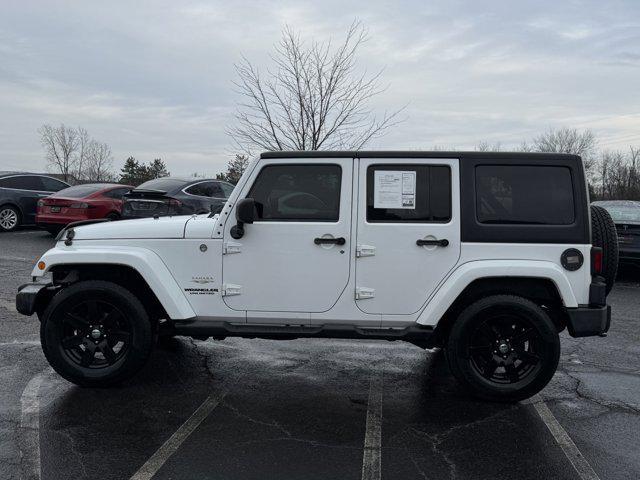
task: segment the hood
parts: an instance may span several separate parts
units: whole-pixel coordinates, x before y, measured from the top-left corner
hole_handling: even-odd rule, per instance
[[[185,225],[192,216],[176,216],[172,217],[147,218],[106,222],[82,226],[74,227],[74,240],[124,239],[161,239],[184,238]]]

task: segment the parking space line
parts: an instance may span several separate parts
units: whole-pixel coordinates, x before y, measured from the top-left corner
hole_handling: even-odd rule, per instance
[[[362,480],[380,480],[381,476],[381,438],[382,416],[383,382],[383,374],[374,372],[371,376],[368,401],[366,423],[362,470]]]
[[[21,257],[9,256],[0,256],[0,261],[13,261],[30,263],[34,263],[34,258],[29,259]]]
[[[220,403],[227,393],[226,389],[209,396],[198,408],[154,454],[147,461],[131,478],[131,480],[150,480],[191,434],[209,415]]]
[[[20,465],[21,479],[37,480],[41,479],[40,442],[39,425],[40,399],[39,395],[42,382],[44,377],[44,373],[40,373],[31,379],[23,391],[21,398]]]
[[[547,427],[582,480],[601,480],[563,427],[561,425],[543,400],[539,395],[535,395],[531,400],[536,411]]]

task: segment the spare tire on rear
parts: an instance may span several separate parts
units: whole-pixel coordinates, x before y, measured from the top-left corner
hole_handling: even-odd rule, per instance
[[[592,246],[602,248],[603,254],[602,277],[604,277],[606,289],[607,296],[613,287],[617,273],[618,265],[618,239],[615,225],[609,213],[603,207],[592,205],[591,210],[592,240]]]

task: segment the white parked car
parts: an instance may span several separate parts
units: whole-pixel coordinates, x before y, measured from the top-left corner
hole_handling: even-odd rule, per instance
[[[474,394],[486,399],[510,401],[527,398],[543,388],[556,371],[560,352],[559,332],[566,328],[572,336],[605,335],[612,317],[606,301],[617,267],[615,228],[607,213],[596,207],[591,214],[582,161],[578,156],[553,154],[434,152],[271,152],[251,162],[220,214],[165,217],[70,226],[60,234],[57,244],[39,259],[33,271],[34,283],[20,287],[16,308],[25,315],[39,314],[43,352],[56,371],[71,382],[86,386],[114,385],[134,375],[144,365],[158,336],[175,335],[220,339],[234,337],[285,339],[316,337],[404,340],[424,348],[443,347],[453,374]]]

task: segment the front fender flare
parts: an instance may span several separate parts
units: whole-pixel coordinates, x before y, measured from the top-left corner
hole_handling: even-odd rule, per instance
[[[510,260],[483,260],[467,262],[458,266],[438,288],[428,301],[424,309],[417,318],[417,323],[430,326],[435,326],[466,287],[476,280],[486,278],[523,277],[548,279],[554,283],[562,299],[564,306],[570,308],[578,308],[578,303],[570,284],[562,269],[557,264],[546,261],[518,261],[517,264]]]
[[[102,246],[75,246],[69,247],[56,247],[46,252],[39,260],[47,265],[44,270],[40,270],[36,264],[32,272],[32,277],[41,277],[55,266],[68,265],[93,264],[123,265],[135,269],[144,279],[155,294],[168,315],[172,319],[186,319],[195,317],[195,313],[175,279],[166,265],[156,253],[146,248],[136,247]]]

